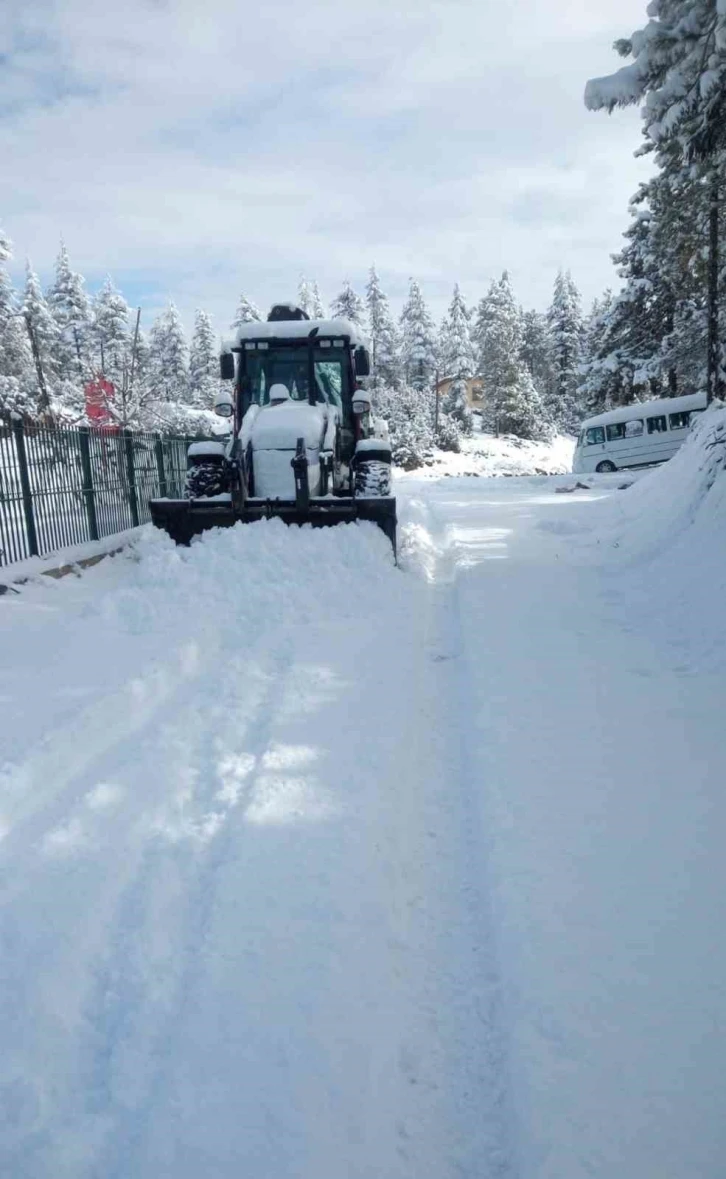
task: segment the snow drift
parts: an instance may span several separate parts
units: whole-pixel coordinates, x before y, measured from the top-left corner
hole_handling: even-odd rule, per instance
[[[723,476],[726,459],[726,408],[720,405],[713,407],[702,416],[681,448],[671,460],[640,479],[622,495],[606,500],[600,508],[600,527],[596,530],[595,543],[601,546],[618,549],[625,558],[638,559],[653,556],[668,547],[692,525],[699,529],[699,547],[707,548],[708,544],[701,545],[701,530],[717,530],[722,537],[726,523],[726,481]],[[626,482],[629,473],[622,472]]]

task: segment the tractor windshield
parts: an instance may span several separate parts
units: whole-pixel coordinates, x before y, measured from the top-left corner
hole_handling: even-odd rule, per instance
[[[275,384],[281,384],[286,387],[292,400],[301,401],[308,401],[308,361],[307,350],[298,348],[294,349],[286,349],[260,351],[247,355],[245,365],[248,394],[251,402],[263,406],[269,402],[269,390]]]
[[[344,349],[319,346],[313,349],[312,360],[308,348],[288,346],[245,352],[245,400],[250,404],[266,405],[269,401],[269,390],[275,384],[283,384],[288,390],[291,399],[295,401],[309,401],[310,381],[311,375],[314,383],[314,401],[339,406],[345,412],[350,403],[348,356]]]

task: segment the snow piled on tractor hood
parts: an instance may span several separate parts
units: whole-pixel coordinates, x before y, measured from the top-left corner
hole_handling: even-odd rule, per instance
[[[254,450],[295,450],[298,439],[302,437],[308,450],[315,450],[319,448],[325,431],[327,418],[325,408],[321,406],[313,406],[306,402],[289,402],[263,407],[255,418],[250,431],[251,440]]]

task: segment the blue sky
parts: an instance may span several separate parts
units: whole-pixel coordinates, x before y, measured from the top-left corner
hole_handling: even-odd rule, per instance
[[[374,0],[347,7],[330,0],[267,0],[263,7],[234,0],[129,0],[114,9],[93,0],[4,0],[0,42],[0,220],[15,243],[17,277],[28,254],[43,278],[49,277],[61,234],[91,290],[110,272],[131,303],[142,302],[145,322],[172,296],[190,323],[195,306],[204,306],[224,332],[241,290],[263,306],[294,293],[301,272],[317,280],[327,301],[347,277],[360,288],[373,261],[396,308],[412,275],[419,279],[437,317],[443,312],[455,280],[473,303],[505,266],[511,271],[518,296],[528,306],[546,307],[557,267],[570,268],[587,301],[615,280],[610,258],[627,223],[627,202],[648,166],[632,157],[640,135],[636,110],[609,117],[586,112],[581,98],[586,80],[618,67],[611,41],[642,23],[642,6],[629,0],[433,0]]]

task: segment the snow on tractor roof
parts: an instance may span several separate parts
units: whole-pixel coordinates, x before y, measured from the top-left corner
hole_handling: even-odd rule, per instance
[[[259,322],[255,321],[243,324],[236,330],[234,336],[225,341],[224,348],[228,351],[247,341],[263,341],[305,338],[312,335],[324,337],[348,337],[352,346],[368,346],[368,341],[358,326],[345,319],[312,320],[286,320],[274,322]]]

